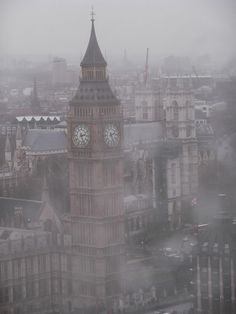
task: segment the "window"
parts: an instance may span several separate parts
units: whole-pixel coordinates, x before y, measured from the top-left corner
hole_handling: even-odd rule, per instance
[[[177,101],[173,101],[172,103],[173,109],[173,120],[178,121],[179,119],[178,105]]]
[[[30,281],[26,282],[26,297],[29,298],[33,298],[35,295],[35,285],[33,281]]]
[[[140,218],[141,217],[137,216],[136,221],[136,230],[139,230],[140,228]]]
[[[41,273],[45,273],[46,271],[46,255],[40,255],[39,258],[39,264],[38,262],[39,268],[39,272]]]
[[[23,297],[22,292],[22,286],[20,285],[15,285],[17,286],[13,286],[13,302],[19,302],[22,298]]]
[[[192,111],[191,110],[190,103],[191,102],[187,101],[185,103],[186,109],[185,107],[186,113],[186,120],[191,120],[192,116]]]
[[[146,101],[142,101],[142,106],[143,114],[143,118],[144,120],[148,119],[148,105]]]
[[[177,164],[173,163],[171,165],[171,183],[174,184],[176,183],[176,165]]]
[[[33,274],[33,257],[28,257],[26,260],[26,271],[28,275],[29,275]]]
[[[186,137],[190,137],[191,135],[191,130],[192,130],[191,126],[187,126],[186,129]]]
[[[9,301],[9,288],[7,287],[1,287],[0,290],[0,304],[4,303],[8,303]]]
[[[179,130],[177,126],[174,126],[172,129],[172,133],[173,137],[178,137],[179,135]]]
[[[48,295],[49,291],[48,286],[48,280],[46,279],[40,279],[39,282],[39,296],[44,296]]]
[[[20,278],[21,276],[21,260],[19,259],[15,260],[13,260],[13,275],[15,279]]]
[[[0,263],[0,281],[3,280],[7,279],[7,262],[3,261]]]

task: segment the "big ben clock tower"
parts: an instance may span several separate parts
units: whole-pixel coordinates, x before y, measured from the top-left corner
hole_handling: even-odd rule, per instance
[[[123,195],[123,118],[120,103],[116,98],[109,85],[106,73],[106,62],[99,47],[95,33],[94,18],[92,13],[92,21],[91,33],[87,49],[81,64],[81,75],[79,89],[71,102],[68,117],[68,140],[70,183],[70,227],[72,235],[73,249],[72,265],[73,283],[73,294],[75,306],[103,306],[111,308],[121,292],[124,255],[124,218]]]

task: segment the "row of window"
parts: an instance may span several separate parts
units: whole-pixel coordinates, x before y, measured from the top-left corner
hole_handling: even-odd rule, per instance
[[[78,225],[80,226],[73,229],[74,235],[74,239],[77,239],[79,243],[83,244],[92,245],[96,245],[99,240],[102,236],[101,242],[102,240],[104,244],[104,240],[107,244],[122,242],[124,232],[122,224],[117,224],[117,222],[113,222],[115,223],[107,223],[101,234],[99,227],[101,226],[91,223],[81,223]],[[100,238],[97,237],[99,236]]]
[[[101,196],[95,196],[87,194],[82,194],[78,195],[76,204],[77,210],[76,208],[77,212],[80,216],[94,217],[111,216],[122,214],[122,209],[121,196],[118,194],[114,193],[109,195]]]
[[[76,289],[79,293],[80,295],[91,296],[96,296],[96,285],[94,285],[94,283],[87,282],[83,282],[78,285],[78,289]],[[112,280],[114,281],[110,281],[106,282],[105,288],[106,292],[106,295],[110,296],[113,295],[118,294],[120,290],[119,283],[117,280]]]
[[[74,174],[73,175],[72,180],[74,180],[73,184],[78,186],[79,187],[91,188],[94,181],[94,179],[98,179],[94,169],[91,165],[83,164],[82,164],[77,166],[77,171],[72,173]],[[119,164],[116,162],[117,161],[113,162],[105,161],[102,166],[103,180],[103,186],[108,186],[121,183],[120,182],[120,176],[116,174],[119,173]]]
[[[83,108],[79,107],[74,107],[74,115],[80,117],[89,117],[93,115],[93,110],[95,109],[87,107]],[[112,106],[108,107],[101,107],[97,110],[99,110],[99,115],[103,115],[101,116],[115,114],[117,113],[117,109]]]
[[[32,281],[28,281],[24,284],[19,284],[12,287],[0,287],[0,304],[5,304],[10,302],[17,303],[25,299],[29,300],[34,298],[41,297],[45,297],[51,294],[60,294],[71,295],[72,291],[72,285],[71,280],[67,279],[55,278],[50,279],[48,278],[41,279]],[[12,294],[12,302],[10,299]],[[10,292],[12,288],[12,293]]]
[[[86,247],[82,246],[78,248],[78,252],[82,255],[83,254],[89,256],[94,256],[111,255],[119,255],[123,253],[123,247],[117,246],[113,246],[100,249],[95,248],[91,247]]]
[[[93,109],[91,108],[82,108],[74,107],[74,115],[76,116],[83,117],[87,117],[92,115],[93,113]]]
[[[90,80],[104,80],[105,78],[105,70],[96,70],[93,69],[89,70],[83,70],[82,74],[83,78],[83,79]]]
[[[80,256],[79,259],[77,266],[78,268],[77,270],[82,273],[95,273],[96,271],[96,262],[95,258],[86,256]],[[106,273],[118,272],[119,271],[120,263],[120,257],[119,255],[117,256],[111,256],[104,260]]]
[[[172,136],[174,137],[178,137],[179,135],[179,130],[178,126],[173,126],[171,132],[172,130]],[[186,137],[190,137],[192,136],[192,132],[193,128],[192,126],[187,126],[186,129]]]
[[[135,217],[129,219],[128,222],[128,232],[139,231],[142,229],[144,229],[149,225],[151,220],[151,216],[143,215]]]
[[[149,198],[145,198],[143,199],[139,199],[133,200],[130,202],[126,201],[125,204],[125,210],[129,211],[130,210],[140,210],[147,209],[151,207],[151,200]]]
[[[71,271],[71,261],[70,256],[62,254],[57,254],[55,253],[51,255],[46,254],[34,256],[30,256],[9,261],[4,261],[0,262],[0,281],[4,280],[8,280],[10,278],[18,279],[19,278],[26,277],[30,275],[41,273],[46,273],[52,270]]]

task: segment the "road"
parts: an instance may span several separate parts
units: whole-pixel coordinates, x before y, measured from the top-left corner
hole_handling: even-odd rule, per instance
[[[145,314],[152,314],[159,313],[157,314],[161,313],[159,314],[166,313],[171,313],[173,311],[177,311],[178,314],[183,314],[185,310],[187,314],[188,309],[189,311],[193,306],[193,304],[189,302],[190,303],[186,303],[178,305],[172,306],[167,308],[163,308],[155,311],[148,312]]]

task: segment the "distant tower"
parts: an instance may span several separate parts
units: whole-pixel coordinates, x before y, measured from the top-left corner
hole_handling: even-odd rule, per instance
[[[116,98],[109,85],[106,70],[107,64],[102,54],[97,41],[94,24],[94,14],[92,13],[92,22],[91,33],[87,49],[81,64],[81,70],[82,74],[78,90],[70,105],[70,109],[68,117],[68,140],[70,183],[70,201],[71,221],[67,222],[71,227],[74,257],[73,256],[74,298],[74,305],[78,307],[95,306],[98,312],[103,308],[111,309],[118,298],[122,288],[122,274],[124,258],[124,218],[123,195],[123,118],[120,103]]]
[[[31,109],[33,114],[39,114],[41,110],[40,105],[40,101],[38,97],[37,88],[36,78],[35,80],[34,78],[34,82],[33,89],[31,95]]]
[[[8,164],[11,169],[12,158],[11,147],[11,146],[8,134],[7,134],[6,138],[5,147],[5,160],[6,164]]]
[[[171,78],[171,76],[168,80],[166,96],[165,100],[166,116],[166,137],[169,139],[192,139],[196,137],[195,132],[195,124],[194,109],[192,97],[191,84],[191,77],[187,78],[177,77]]]
[[[180,148],[180,156],[175,160],[169,160],[168,163],[167,181],[172,185],[172,190],[169,186],[169,199],[174,199],[170,202],[168,211],[172,217],[170,219],[171,223],[179,226],[183,221],[183,219],[189,221],[191,216],[190,212],[191,208],[191,201],[196,195],[198,183],[198,151],[195,128],[195,114],[192,97],[191,77],[169,77],[167,85],[166,95],[164,103],[166,114],[165,128],[166,132],[166,139],[169,141],[176,142]],[[174,197],[181,199],[181,202],[175,200]],[[178,218],[175,217],[175,211]],[[176,182],[172,184],[171,182]]]
[[[143,82],[135,92],[135,117],[137,122],[146,122],[163,121],[163,107],[161,93],[160,85],[154,87],[151,80],[149,76],[149,48],[147,48],[145,66],[143,74]]]

